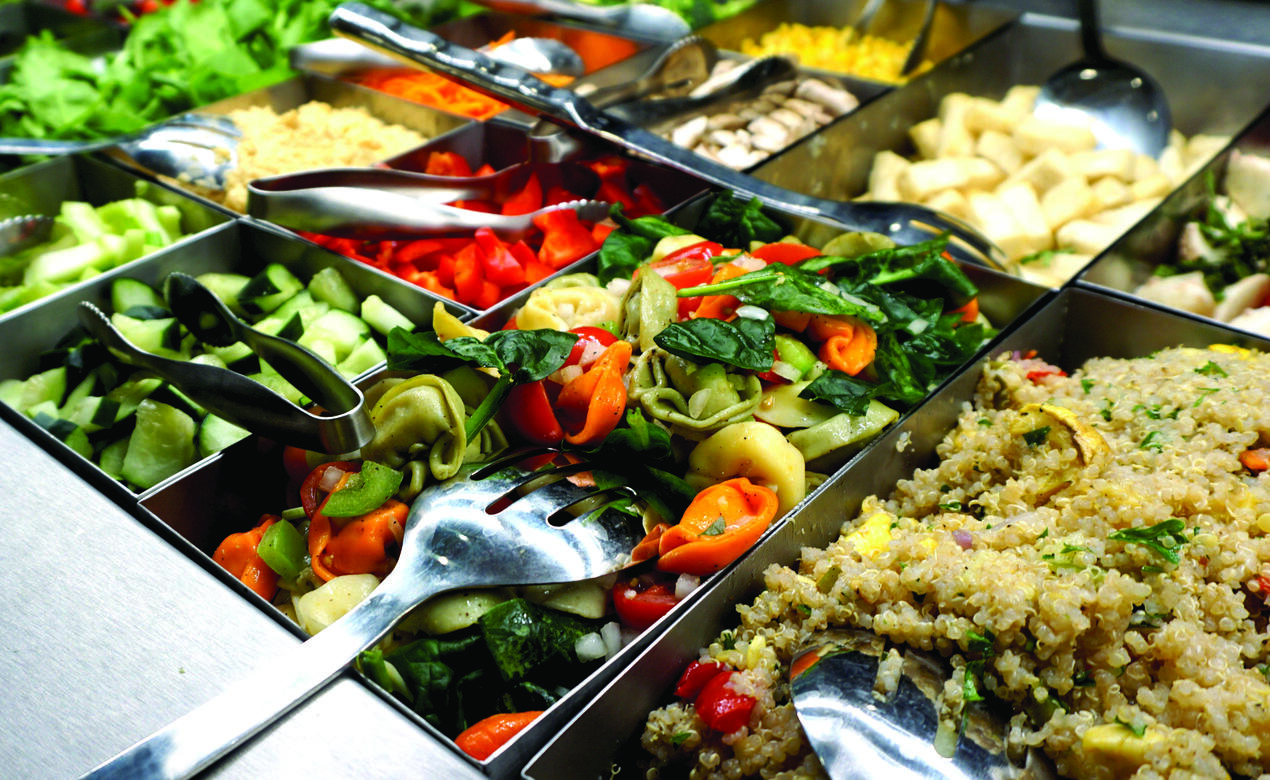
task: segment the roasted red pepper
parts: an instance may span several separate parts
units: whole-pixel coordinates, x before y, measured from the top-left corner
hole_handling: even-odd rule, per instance
[[[687,699],[695,699],[707,683],[725,669],[724,665],[720,662],[715,661],[705,662],[697,660],[690,663],[681,676],[677,684],[674,692],[676,696]]]
[[[727,670],[717,674],[704,685],[694,703],[697,714],[710,728],[725,733],[731,733],[747,725],[752,711],[757,703],[755,698],[747,694],[740,693],[732,688],[731,683],[734,672]]]

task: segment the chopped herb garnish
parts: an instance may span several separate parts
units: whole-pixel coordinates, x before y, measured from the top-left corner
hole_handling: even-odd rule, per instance
[[[819,592],[823,594],[828,594],[841,574],[841,569],[838,565],[833,565],[817,580],[816,585]]]
[[[809,605],[800,603],[796,605],[796,609],[805,616],[810,616],[812,613],[812,609]]]
[[[898,520],[897,521],[893,521],[888,527],[889,531],[897,528],[901,525],[900,524]]]
[[[1043,539],[1048,537],[1050,529],[1046,528],[1037,538],[1039,539]]]
[[[1144,736],[1146,731],[1146,725],[1133,725],[1117,717],[1113,722],[1132,732],[1135,736],[1140,738]]]
[[[729,631],[723,631],[720,636],[720,644],[724,650],[731,650],[735,649],[736,640],[733,632]]]
[[[1069,544],[1065,544],[1058,554],[1063,555],[1068,555],[1077,552],[1089,552],[1088,548],[1083,546]]]
[[[963,684],[963,700],[967,703],[982,701],[983,697],[978,688],[978,677],[983,667],[983,661],[974,661],[966,665]]]
[[[1259,664],[1256,668],[1262,675],[1266,677],[1267,681],[1270,682],[1270,664]]]
[[[979,426],[991,426],[992,423],[990,419],[986,417],[980,417],[977,422]]]
[[[1113,540],[1139,544],[1147,547],[1172,564],[1177,564],[1180,559],[1175,549],[1187,541],[1184,535],[1185,522],[1177,518],[1172,518],[1148,527],[1123,529],[1112,533],[1108,538]]]
[[[1163,452],[1163,444],[1156,440],[1160,433],[1159,431],[1152,431],[1146,435],[1138,445],[1138,449],[1147,449],[1159,452]]]
[[[701,532],[700,536],[718,536],[723,534],[726,529],[726,522],[723,516],[718,516],[711,525]]]
[[[1095,381],[1091,379],[1086,378],[1081,380],[1081,386],[1085,394],[1089,394],[1091,390],[1095,384]]]
[[[674,747],[679,747],[693,735],[694,732],[686,731],[676,733],[671,737],[671,742]]]
[[[978,633],[975,629],[968,629],[965,634],[969,651],[977,654],[983,658],[989,658],[993,656],[994,652],[994,648],[995,634],[989,629],[985,628],[983,634]]]
[[[1192,405],[1192,408],[1197,408],[1210,394],[1218,392],[1221,388],[1200,388],[1199,390],[1200,396],[1196,399]]]
[[[1194,372],[1207,376],[1218,376],[1224,378],[1229,376],[1218,364],[1211,360],[1204,365],[1198,368],[1194,369]]]
[[[1096,684],[1091,673],[1086,669],[1080,669],[1073,677],[1073,685],[1077,687],[1092,687]]]
[[[1114,405],[1110,399],[1104,398],[1104,407],[1100,410],[1100,414],[1106,422],[1110,422],[1112,418],[1112,408]]]
[[[947,511],[955,511],[953,512],[961,511],[962,507],[961,503],[957,501],[950,501],[952,502],[941,503],[938,505],[940,509]]]
[[[1030,446],[1036,446],[1045,442],[1051,429],[1050,426],[1042,426],[1023,434],[1024,441]]]

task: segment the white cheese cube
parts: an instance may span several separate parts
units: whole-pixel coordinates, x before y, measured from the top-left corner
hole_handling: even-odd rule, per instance
[[[1044,119],[1034,116],[1028,116],[1015,127],[1013,134],[1016,143],[1025,154],[1038,155],[1048,150],[1055,149],[1068,153],[1094,149],[1098,142],[1088,125],[1065,121],[1057,121]]]
[[[932,118],[913,125],[909,128],[909,135],[920,157],[924,159],[933,159],[938,156],[939,142],[942,124],[941,120],[937,118]]]
[[[1004,132],[993,129],[987,129],[980,134],[976,143],[975,151],[978,156],[990,160],[1007,175],[1011,175],[1019,171],[1023,164],[1023,156],[1014,143],[1012,137]]]
[[[1124,149],[1096,149],[1076,152],[1070,156],[1072,165],[1075,171],[1090,181],[1109,176],[1113,176],[1124,181],[1134,180],[1135,164],[1135,156],[1132,151]]]
[[[1062,225],[1074,219],[1086,217],[1097,209],[1097,202],[1092,189],[1084,179],[1077,176],[1073,176],[1052,187],[1044,193],[1041,199],[1041,209],[1051,230],[1055,230]]]
[[[1092,189],[1099,211],[1115,208],[1133,201],[1132,195],[1128,187],[1121,181],[1114,177],[1106,177],[1093,182]]]
[[[874,200],[889,201],[900,201],[905,199],[900,190],[899,179],[901,175],[910,165],[909,161],[903,157],[885,149],[875,155],[868,182],[869,190],[869,197]]]

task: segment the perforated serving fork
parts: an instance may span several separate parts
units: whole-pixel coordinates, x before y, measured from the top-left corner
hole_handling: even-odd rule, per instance
[[[156,173],[217,190],[224,189],[225,175],[235,166],[236,150],[241,133],[228,117],[207,114],[187,113],[130,134],[94,140],[64,140],[8,137],[0,138],[0,154],[43,155],[57,155],[100,150],[116,146],[141,166]]]
[[[748,196],[755,196],[767,204],[804,217],[826,219],[850,229],[882,233],[902,244],[914,244],[947,232],[950,237],[950,249],[969,260],[1000,269],[1005,268],[1005,255],[994,243],[964,221],[920,205],[889,202],[834,201],[794,192],[751,177],[691,152],[600,109],[573,91],[552,87],[523,70],[493,60],[356,1],[339,5],[329,19],[332,31],[407,62],[417,62],[503,100],[552,117],[714,184]]]
[[[459,588],[563,583],[593,578],[621,568],[644,533],[639,520],[610,506],[616,500],[632,498],[634,493],[624,488],[601,490],[576,486],[567,477],[590,468],[586,462],[534,471],[534,462],[554,454],[550,449],[513,452],[484,465],[466,465],[454,479],[426,488],[411,507],[397,566],[362,603],[293,651],[274,658],[203,705],[97,768],[84,777],[134,780],[189,777],[239,745],[333,679],[361,651],[377,643],[412,607],[438,594]]]

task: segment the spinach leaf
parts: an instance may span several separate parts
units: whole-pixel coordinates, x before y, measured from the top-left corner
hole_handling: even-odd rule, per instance
[[[815,401],[825,402],[852,416],[860,416],[866,413],[869,403],[879,388],[876,384],[858,380],[842,371],[829,369],[816,378],[799,393],[799,397]]]
[[[601,443],[599,448],[590,454],[590,458],[598,466],[593,470],[598,488],[628,486],[636,489],[641,498],[664,518],[679,518],[698,492],[677,474],[683,471],[668,433],[657,425],[647,420],[639,409],[631,409],[626,412],[625,426],[616,428]]]
[[[805,272],[798,268],[776,263],[725,281],[679,290],[678,297],[724,294],[733,295],[744,303],[759,306],[772,311],[796,311],[822,314],[855,316],[872,324],[884,322],[884,316],[880,307],[838,287],[821,276]]]
[[[1177,564],[1180,559],[1175,549],[1187,541],[1184,534],[1185,522],[1178,518],[1172,518],[1148,527],[1126,528],[1109,534],[1108,539],[1139,544],[1147,547],[1170,563]]]
[[[761,202],[756,197],[748,201],[738,198],[733,193],[720,193],[712,202],[694,228],[697,234],[728,247],[748,250],[752,241],[767,243],[775,242],[785,235],[784,228],[764,213]]]
[[[847,280],[853,285],[867,285],[883,287],[901,287],[922,298],[947,299],[958,307],[977,295],[977,289],[958,265],[941,256],[947,245],[947,237],[943,237],[913,245],[884,249],[853,258],[825,257],[812,258],[799,264],[800,269],[815,272],[831,267],[840,281]]]
[[[488,649],[503,679],[507,681],[521,680],[541,667],[553,662],[578,663],[574,648],[579,638],[596,630],[592,623],[565,613],[545,609],[522,599],[512,599],[496,606],[482,615],[478,621]]]
[[[618,223],[619,228],[608,235],[601,247],[597,261],[597,276],[601,284],[606,284],[616,278],[630,278],[638,267],[647,261],[657,242],[664,237],[686,234],[690,232],[656,216],[647,216],[629,220],[623,213],[621,204],[614,204],[610,214],[611,218]]]
[[[705,317],[669,324],[654,338],[655,343],[672,354],[698,361],[720,362],[751,371],[770,371],[774,362],[775,324],[771,315],[758,319],[743,316],[731,321]]]

